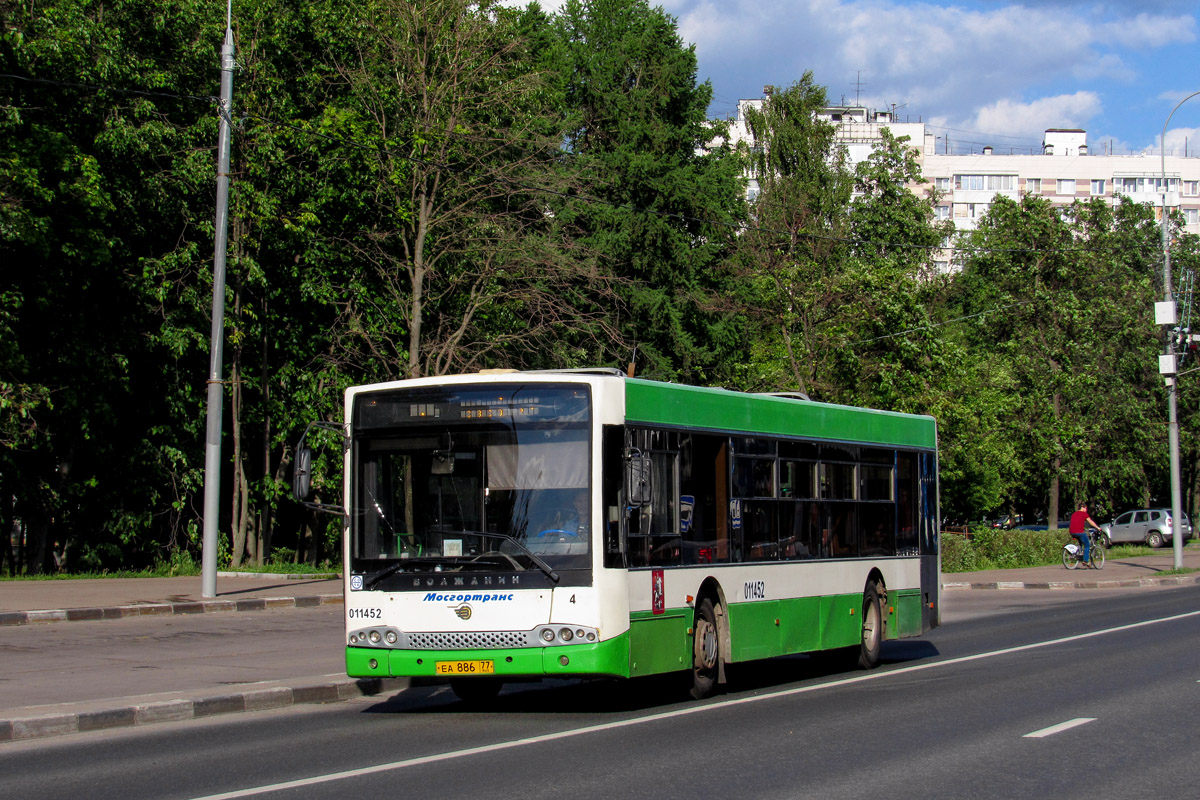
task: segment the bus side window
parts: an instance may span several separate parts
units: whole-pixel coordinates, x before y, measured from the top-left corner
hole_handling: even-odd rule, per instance
[[[897,552],[901,555],[916,555],[918,551],[918,505],[919,489],[917,475],[916,453],[900,451],[897,455],[897,480],[898,486],[897,509]]]
[[[681,529],[681,562],[687,564],[696,564],[727,560],[726,542],[720,541],[722,531],[727,535],[727,476],[725,472],[728,439],[722,436],[708,434],[692,433],[684,436],[680,448],[680,490],[683,495],[693,498],[691,520],[685,531]]]
[[[678,451],[678,436],[672,432],[650,429],[634,429],[627,432],[626,445],[626,462],[634,465],[625,470],[625,521],[628,536],[629,566],[634,567],[678,564],[681,557],[681,541],[679,509]]]

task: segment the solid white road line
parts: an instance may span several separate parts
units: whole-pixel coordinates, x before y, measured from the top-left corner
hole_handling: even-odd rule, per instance
[[[734,706],[807,693],[869,681],[885,679],[914,672],[944,667],[1083,640],[1157,624],[1200,616],[1200,610],[1167,617],[1139,622],[1091,632],[940,661],[924,663],[882,672],[872,672],[824,683],[688,707],[629,719],[572,729],[565,731],[381,764],[375,766],[350,770],[200,797],[192,800],[232,800],[363,776],[574,737],[599,732],[635,726]]]
[[[1095,720],[1097,718],[1076,718],[1059,724],[1026,734],[1021,738],[1043,738],[1087,723]]]

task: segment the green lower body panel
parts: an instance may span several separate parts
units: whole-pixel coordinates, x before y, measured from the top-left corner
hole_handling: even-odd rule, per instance
[[[594,644],[531,648],[506,648],[463,650],[391,650],[384,648],[346,647],[347,674],[351,677],[437,677],[437,662],[492,661],[495,677],[565,677],[598,676],[629,677],[629,634],[623,634],[612,639]]]
[[[861,612],[863,599],[861,594],[842,595],[730,604],[728,611],[732,660],[736,662],[855,645],[861,638]]]
[[[766,658],[782,654],[780,601],[764,601],[730,604],[728,611],[732,660],[736,662]]]
[[[889,638],[916,636],[922,635],[922,601],[920,589],[900,591],[896,594],[894,604],[895,612],[889,619]]]
[[[693,623],[693,610],[688,606],[656,615],[645,612],[634,613],[631,619],[629,645],[630,650],[629,665],[631,677],[683,670],[691,667],[691,627]]]
[[[822,649],[828,649],[852,646],[860,643],[862,634],[862,618],[863,594],[855,594],[821,597]]]

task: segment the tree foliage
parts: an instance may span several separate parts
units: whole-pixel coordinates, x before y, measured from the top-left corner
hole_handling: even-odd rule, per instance
[[[244,1],[235,6],[234,124],[226,311],[225,435],[221,527],[231,561],[335,558],[337,525],[314,518],[286,498],[292,448],[308,421],[341,419],[341,390],[368,381],[501,367],[623,366],[637,352],[639,375],[760,390],[799,389],[818,399],[929,414],[939,419],[943,509],[948,516],[974,516],[1003,507],[1049,512],[1083,497],[1113,509],[1165,496],[1164,400],[1148,306],[1160,296],[1157,227],[1148,206],[1083,203],[1061,214],[1041,200],[999,201],[962,244],[961,273],[940,276],[931,268],[949,231],[938,224],[911,145],[886,134],[871,157],[851,168],[820,111],[827,98],[808,73],[745,119],[760,147],[737,152],[706,117],[712,91],[670,15],[642,0],[569,0],[559,12],[501,7],[492,0]],[[70,567],[137,567],[198,544],[214,239],[213,207],[222,10],[199,0],[46,0],[0,5],[0,423],[0,531],[19,521],[25,535],[18,559],[31,572],[50,568],[64,554]],[[1197,487],[1199,406],[1185,379],[1181,396],[1186,474]],[[1196,240],[1177,231],[1172,253],[1181,276],[1200,265]],[[743,200],[749,175],[762,187],[756,203]]]
[[[986,385],[1001,392],[1007,409],[996,421],[1014,446],[1009,452],[1009,486],[1003,493],[1005,501],[1058,518],[1060,510],[1085,499],[1108,509],[1147,502],[1157,478],[1151,465],[1165,461],[1159,427],[1162,405],[1156,366],[1157,335],[1145,319],[1156,295],[1157,231],[1150,208],[1123,201],[1114,208],[1099,201],[1077,203],[1061,214],[1044,199],[1025,196],[1019,203],[999,198],[975,232],[965,239],[967,258],[950,300],[961,316],[970,318],[964,333],[968,352],[988,354]]]
[[[555,24],[561,49],[558,61],[569,167],[583,188],[578,197],[556,207],[555,214],[579,229],[579,243],[593,252],[599,272],[611,281],[622,299],[615,335],[601,347],[581,349],[594,363],[625,364],[637,347],[644,375],[700,381],[716,369],[723,355],[736,348],[737,321],[720,306],[730,277],[721,265],[743,212],[736,159],[730,149],[703,150],[715,132],[705,116],[712,92],[709,83],[698,83],[695,48],[683,44],[669,15],[644,0],[568,0]]]

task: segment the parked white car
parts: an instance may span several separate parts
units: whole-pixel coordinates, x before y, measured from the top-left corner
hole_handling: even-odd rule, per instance
[[[1144,543],[1153,548],[1157,548],[1171,541],[1174,528],[1170,509],[1157,508],[1155,509],[1141,509],[1124,512],[1109,523],[1101,525],[1107,544],[1135,542]],[[1192,529],[1189,520],[1184,512],[1181,526],[1184,543],[1192,537]]]

